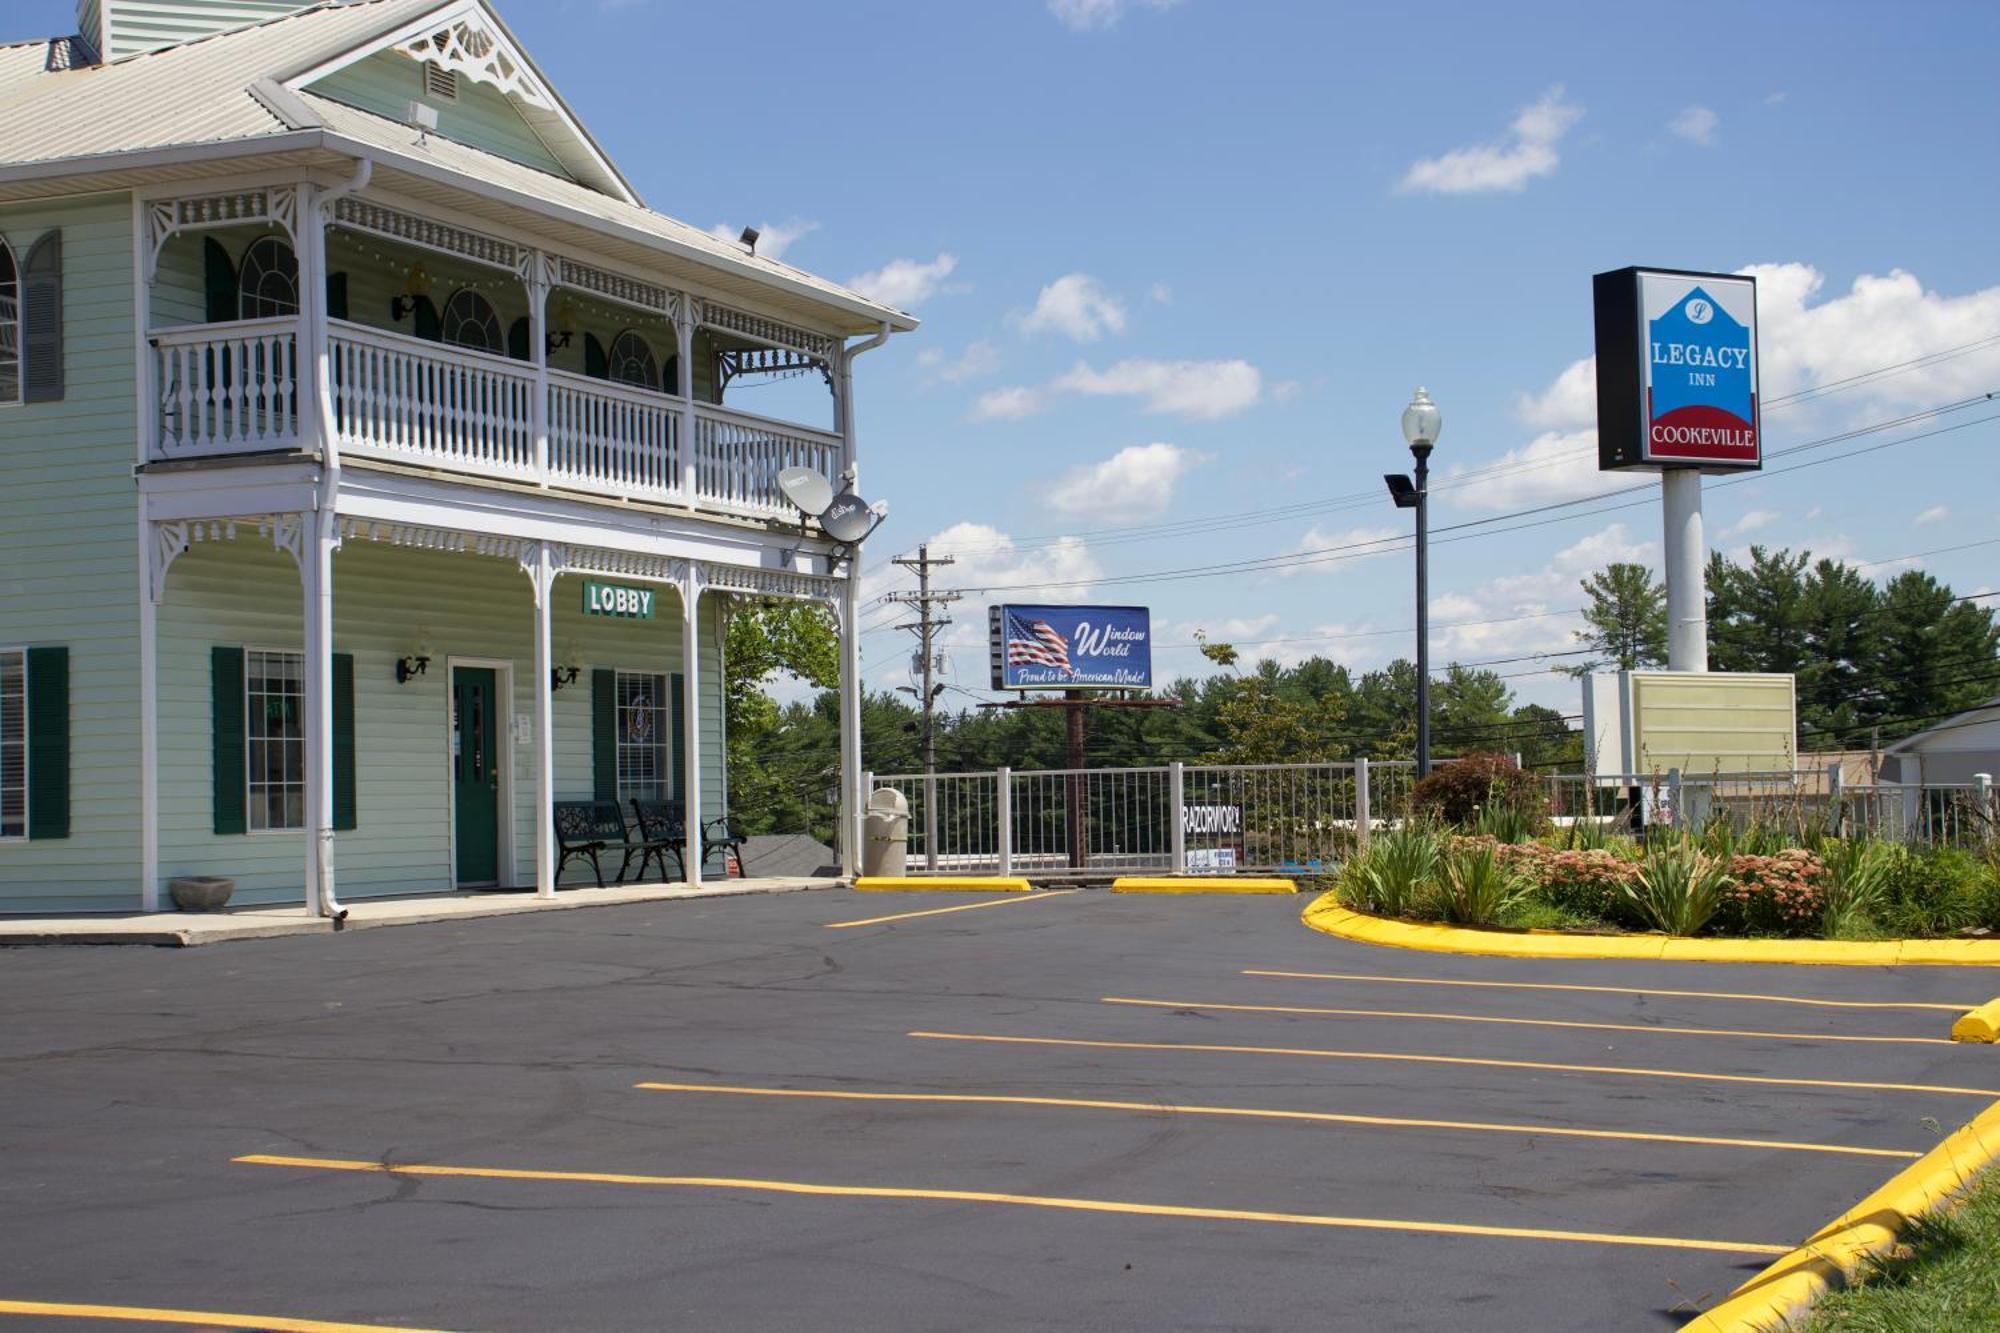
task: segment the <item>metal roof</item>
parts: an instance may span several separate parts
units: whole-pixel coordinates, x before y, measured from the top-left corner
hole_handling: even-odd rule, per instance
[[[827,307],[839,309],[847,333],[872,331],[883,322],[903,331],[917,327],[915,318],[822,278],[745,250],[696,227],[567,179],[434,135],[419,145],[408,126],[310,92],[289,93],[275,86],[452,4],[453,0],[338,0],[320,7],[105,65],[51,70],[48,40],[0,48],[0,173],[16,183],[86,165],[95,173],[116,173],[126,155],[132,168],[159,178],[161,150],[332,150],[373,159],[395,170],[403,193],[487,215],[511,225],[559,238],[562,227],[581,225],[598,234],[615,256],[643,263],[663,253],[701,266],[705,284],[722,292],[810,309],[824,325]]]

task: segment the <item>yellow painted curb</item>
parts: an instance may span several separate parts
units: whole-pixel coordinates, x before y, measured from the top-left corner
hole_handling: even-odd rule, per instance
[[[1952,1040],[1964,1042],[1994,1043],[2000,1037],[2000,999],[1996,999],[1967,1012],[1955,1021],[1951,1030]]]
[[[853,881],[852,888],[863,891],[954,891],[1027,892],[1032,887],[1027,879],[1015,877],[955,876],[912,876],[908,877],[862,877]]]
[[[1704,939],[1656,935],[1602,936],[1543,931],[1505,932],[1392,920],[1355,912],[1340,905],[1332,891],[1309,903],[1301,919],[1311,928],[1352,941],[1420,951],[1489,956],[1857,966],[1929,965],[2000,966],[2000,940],[1933,940],[1865,941]]]
[[[1284,894],[1297,893],[1295,881],[1285,878],[1168,876],[1164,877],[1123,877],[1114,880],[1110,890],[1115,893],[1169,893]]]
[[[1891,1246],[1909,1220],[1948,1201],[1970,1178],[2000,1156],[2000,1103],[1996,1103],[1883,1185],[1734,1292],[1721,1303],[1684,1326],[1684,1333],[1768,1333],[1834,1284],[1850,1276],[1865,1254]]]

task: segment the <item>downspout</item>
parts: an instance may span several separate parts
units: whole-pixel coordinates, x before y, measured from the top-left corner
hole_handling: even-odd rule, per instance
[[[341,474],[331,391],[326,302],[326,229],[332,219],[332,204],[367,185],[372,177],[373,159],[361,158],[349,180],[318,193],[310,220],[314,261],[310,267],[315,317],[309,322],[321,464],[313,547],[315,561],[338,540],[337,501]],[[325,828],[316,828],[318,905],[320,913],[339,927],[349,910],[339,902],[334,887],[331,819]],[[322,624],[332,625],[330,567],[317,581],[316,594],[322,605],[316,611]],[[330,657],[332,646],[330,637],[322,647]],[[331,795],[322,798],[330,807]]]
[[[858,876],[862,869],[863,805],[867,795],[863,790],[859,614],[862,562],[858,550],[849,552],[849,571],[841,598],[841,714],[846,723],[841,740],[842,816],[841,841],[842,868],[848,876]],[[843,444],[843,476],[850,487],[857,483],[857,474],[851,365],[854,358],[887,342],[892,330],[885,319],[874,336],[843,351],[840,360],[839,422]]]

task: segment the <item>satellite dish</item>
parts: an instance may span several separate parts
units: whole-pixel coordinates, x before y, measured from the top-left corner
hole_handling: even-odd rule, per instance
[[[881,520],[869,505],[850,489],[835,497],[819,516],[821,527],[834,541],[850,546],[864,540]]]
[[[789,467],[780,471],[776,478],[776,485],[783,495],[808,516],[817,517],[823,514],[833,502],[834,496],[830,482],[815,469],[804,467]]]

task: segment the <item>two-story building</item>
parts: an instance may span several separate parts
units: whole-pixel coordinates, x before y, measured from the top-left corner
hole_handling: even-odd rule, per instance
[[[841,839],[851,858],[859,825],[857,555],[802,522],[774,481],[781,468],[810,467],[839,490],[856,477],[853,359],[916,322],[904,313],[649,209],[485,0],[80,0],[78,34],[0,48],[0,912],[155,910],[178,875],[231,876],[241,903],[301,901],[332,914],[343,897],[557,884],[553,803],[572,798],[678,801],[691,846],[726,808],[721,651],[728,608],[746,598],[807,598],[834,608],[843,633]]]

